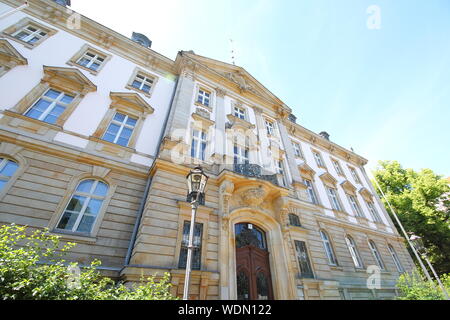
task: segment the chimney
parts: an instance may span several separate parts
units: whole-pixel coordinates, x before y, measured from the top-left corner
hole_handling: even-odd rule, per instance
[[[132,34],[132,38],[131,38],[133,41],[138,43],[145,47],[150,48],[152,44],[152,42],[149,38],[142,34],[133,32]]]
[[[327,132],[323,131],[319,133],[320,136],[329,141],[330,140],[329,138],[330,136]]]

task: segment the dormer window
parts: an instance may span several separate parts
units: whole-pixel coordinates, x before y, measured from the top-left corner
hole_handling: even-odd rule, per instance
[[[197,102],[203,105],[208,107],[210,106],[210,102],[211,94],[210,92],[202,88],[201,87],[198,91]]]

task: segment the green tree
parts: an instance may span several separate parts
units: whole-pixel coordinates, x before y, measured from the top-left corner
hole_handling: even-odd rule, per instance
[[[76,243],[69,243],[62,245],[58,237],[41,230],[27,233],[27,227],[13,225],[0,226],[0,299],[7,300],[150,300],[168,300],[175,299],[170,293],[170,277],[168,273],[157,283],[152,276],[131,288],[127,288],[123,283],[116,283],[112,279],[103,276],[96,268],[100,265],[100,261],[96,260],[87,268],[79,269],[77,263],[67,263],[63,258],[67,251],[74,247]]]
[[[396,212],[402,224],[408,232],[413,232],[418,236],[422,237],[429,257],[438,274],[443,274],[450,273],[450,225],[450,200],[449,196],[450,192],[449,182],[429,169],[423,169],[417,172],[412,169],[405,169],[396,161],[380,161],[376,170],[373,175]],[[387,207],[385,200],[381,198],[385,205]],[[394,223],[398,226],[394,218]]]
[[[400,300],[445,300],[445,297],[443,293],[439,288],[438,284],[435,280],[435,284],[434,288],[433,285],[427,281],[420,275],[416,273],[411,274],[405,273],[398,278],[397,284],[397,288],[399,289],[400,293],[397,299]],[[447,274],[440,277],[443,284],[447,290],[450,291],[450,275]]]

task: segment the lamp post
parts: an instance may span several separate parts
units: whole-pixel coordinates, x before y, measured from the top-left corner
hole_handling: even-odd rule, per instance
[[[204,192],[205,188],[208,178],[204,173],[201,167],[196,167],[186,176],[188,188],[187,200],[191,203],[192,212],[191,217],[188,250],[186,266],[186,272],[184,286],[183,300],[189,300],[189,291],[190,277],[192,265],[193,241],[196,213],[200,201],[204,196]]]
[[[449,296],[439,277],[433,267],[426,254],[426,249],[423,242],[422,237],[418,236],[411,232],[412,233],[408,233],[411,235],[409,240],[411,241],[414,247],[417,251],[424,259],[427,263],[433,273],[433,274],[437,280],[440,287],[446,297],[447,300],[450,300]]]

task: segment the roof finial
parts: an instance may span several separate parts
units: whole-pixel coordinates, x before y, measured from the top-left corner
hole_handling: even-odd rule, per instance
[[[235,54],[234,50],[233,39],[230,38],[229,41],[230,41],[231,53],[231,61],[234,66],[235,64]]]

